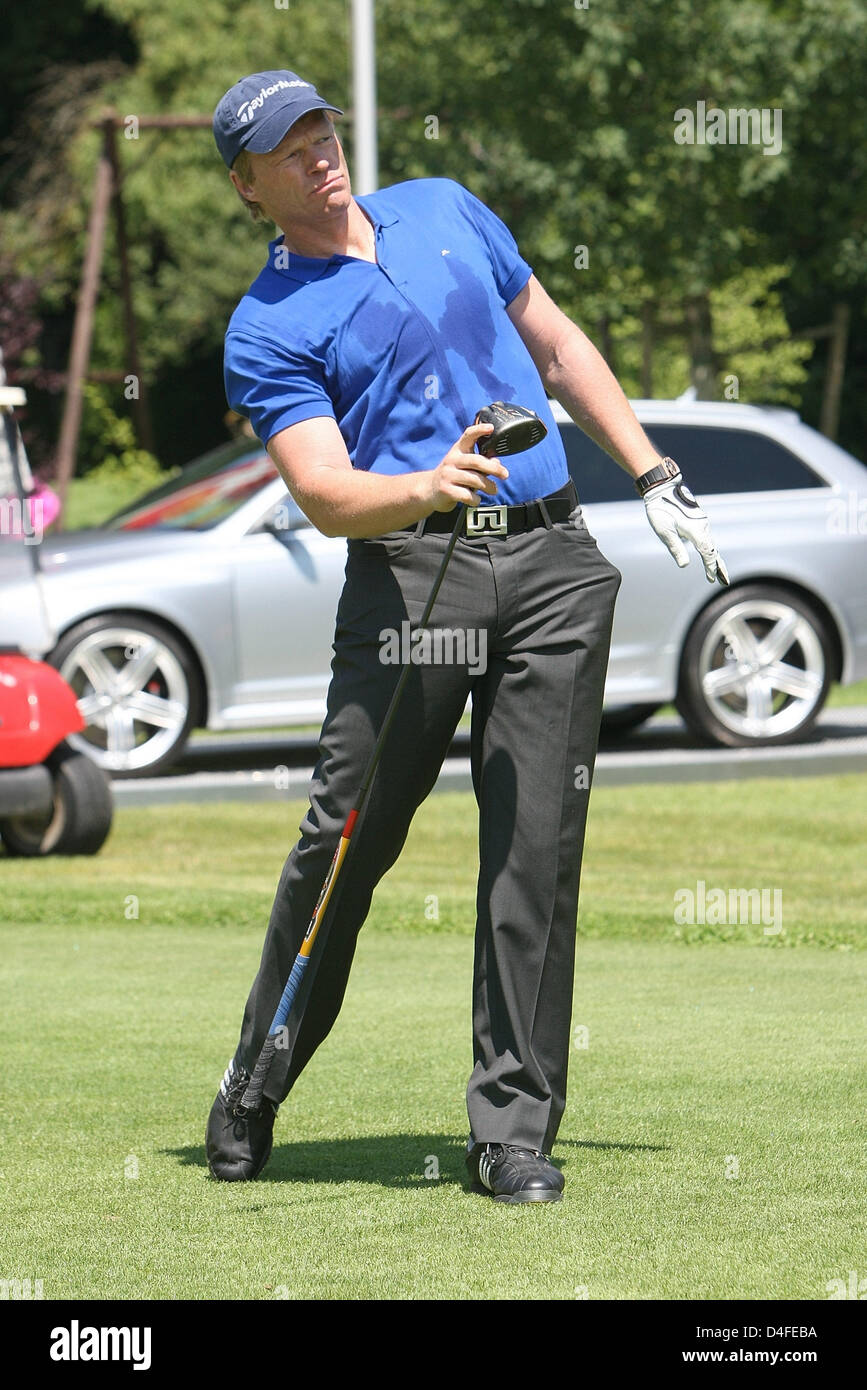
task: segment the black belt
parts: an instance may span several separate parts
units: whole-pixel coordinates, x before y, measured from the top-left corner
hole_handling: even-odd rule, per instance
[[[526,532],[539,527],[566,520],[578,504],[578,493],[571,479],[562,489],[544,498],[517,505],[467,507],[465,523],[459,534],[484,538],[496,535],[511,535]],[[447,512],[434,512],[420,522],[399,529],[418,533],[451,532],[455,524],[454,509]]]

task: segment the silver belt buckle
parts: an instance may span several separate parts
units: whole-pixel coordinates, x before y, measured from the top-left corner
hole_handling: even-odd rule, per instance
[[[502,505],[495,507],[479,507],[467,509],[466,526],[467,535],[478,535],[486,533],[493,535],[506,535],[508,530],[507,519],[507,505]]]

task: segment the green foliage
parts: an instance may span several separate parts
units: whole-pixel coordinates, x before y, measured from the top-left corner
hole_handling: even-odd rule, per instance
[[[381,183],[439,174],[460,179],[507,220],[532,267],[557,301],[599,342],[613,345],[615,367],[630,392],[639,389],[641,315],[648,304],[661,331],[654,358],[654,393],[676,393],[688,384],[690,367],[682,311],[687,298],[711,295],[716,353],[741,379],[744,397],[800,403],[810,344],[783,341],[789,329],[829,322],[835,298],[853,305],[850,365],[867,353],[862,319],[867,293],[867,222],[864,217],[867,146],[856,134],[867,126],[867,12],[860,0],[803,0],[798,5],[763,1],[595,0],[585,9],[530,0],[462,0],[381,0],[376,8]],[[32,156],[3,222],[4,241],[20,272],[40,278],[43,312],[69,316],[79,273],[99,135],[87,125],[108,102],[122,115],[210,113],[224,90],[244,72],[287,65],[309,76],[331,100],[349,109],[349,5],[339,0],[279,8],[260,0],[101,0],[74,0],[64,13],[72,51],[47,103],[31,102],[15,131]],[[205,362],[214,379],[201,446],[211,445],[220,407],[219,353],[228,316],[262,263],[270,229],[253,226],[231,188],[208,129],[143,130],[119,141],[142,363],[162,439],[171,433],[170,410],[156,387]],[[757,144],[677,144],[674,115],[701,102],[712,108],[782,111],[782,150],[770,156]],[[125,366],[116,247],[110,233],[94,339],[93,366],[106,371]],[[844,415],[851,448],[867,427],[867,403],[855,390],[856,367],[849,367]],[[108,15],[115,40],[92,54],[83,42],[95,15]],[[825,342],[810,361],[811,380],[824,369]],[[354,152],[351,119],[341,127],[351,165]],[[575,264],[580,245],[588,249],[587,265]],[[31,49],[16,29],[24,62]]]
[[[88,476],[105,482],[121,477],[132,485],[144,489],[166,480],[167,476],[154,456],[137,446],[133,426],[129,417],[117,414],[110,403],[108,388],[94,383],[85,383],[83,390],[83,405],[81,435],[83,449],[89,450],[99,447],[101,461],[89,471]]]
[[[73,480],[69,486],[63,520],[66,531],[97,526],[134,499],[176,475],[179,469],[165,470],[153,455],[137,446],[132,423],[128,416],[119,414],[112,406],[108,387],[89,383],[84,386],[84,402],[82,418],[81,457],[99,460]]]
[[[789,266],[771,266],[746,269],[711,293],[714,328],[714,345],[724,363],[723,374],[737,377],[737,395],[730,398],[759,403],[798,405],[800,389],[807,376],[806,365],[814,350],[812,342],[791,339],[779,291],[772,287],[789,275]]]
[[[266,242],[275,229],[253,225],[231,186],[209,128],[168,131],[141,130],[136,139],[120,138],[125,197],[134,259],[144,369],[149,372],[181,368],[189,351],[220,348],[230,312],[264,262]],[[279,10],[258,0],[217,0],[203,9],[198,0],[104,0],[105,9],[130,25],[142,52],[137,70],[111,86],[106,93],[120,114],[210,114],[225,90],[245,72],[287,66],[305,71],[341,107],[349,104],[344,54],[347,37],[346,6],[338,0],[323,0],[318,6]]]

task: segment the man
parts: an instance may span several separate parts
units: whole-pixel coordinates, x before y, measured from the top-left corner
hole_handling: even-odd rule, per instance
[[[355,199],[329,104],[297,74],[276,70],[241,79],[221,100],[214,117],[215,139],[240,198],[282,231],[269,247],[268,263],[235,311],[226,334],[226,385],[230,406],[250,419],[301,509],[323,534],[348,538],[346,580],[338,608],[327,710],[302,835],[285,864],[238,1045],[211,1111],[207,1134],[209,1169],[218,1180],[255,1179],[269,1156],[276,1110],[338,1014],[355,947],[375,886],[400,853],[414,812],[433,786],[470,693],[472,769],[479,812],[479,870],[473,1003],[474,1068],[467,1088],[471,1179],[503,1202],[559,1200],[565,1180],[549,1158],[565,1105],[579,876],[591,772],[595,758],[614,604],[621,577],[587,531],[547,399],[548,392],[636,479],[652,521],[681,566],[689,562],[682,537],[699,548],[709,581],[728,582],[705,518],[671,460],[660,460],[599,353],[547,296],[501,221],[460,185],[448,180],[417,180]],[[458,502],[469,509],[437,599],[431,624],[485,639],[485,670],[459,662],[414,665],[293,1011],[257,1114],[236,1113],[314,907],[398,675],[383,659],[383,636],[419,619],[444,553]],[[497,399],[533,409],[549,427],[544,442],[504,464],[475,451],[490,426],[470,424],[481,407]]]

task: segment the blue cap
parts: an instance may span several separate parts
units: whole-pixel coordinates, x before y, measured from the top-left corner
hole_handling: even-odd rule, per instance
[[[292,125],[309,112],[320,109],[342,114],[342,110],[326,102],[312,85],[288,70],[275,70],[252,74],[240,80],[223,96],[214,113],[213,126],[215,140],[224,162],[230,167],[243,148],[256,153],[267,153],[278,146]]]

